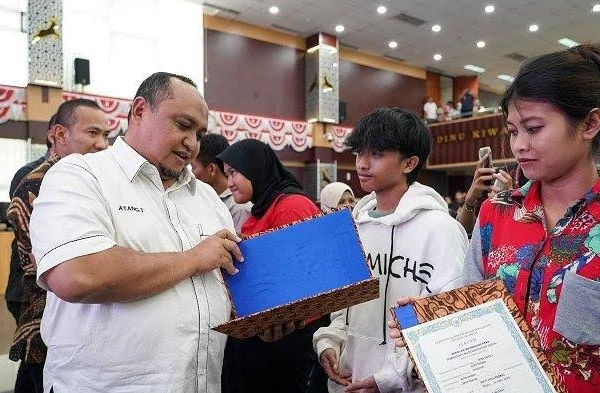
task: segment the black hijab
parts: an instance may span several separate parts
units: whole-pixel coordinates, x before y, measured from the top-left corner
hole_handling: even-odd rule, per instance
[[[230,166],[247,178],[251,182],[253,190],[251,215],[258,217],[262,217],[279,194],[300,194],[306,196],[300,184],[292,174],[285,169],[271,148],[267,145],[257,140],[245,139],[230,146],[218,155],[217,158]]]

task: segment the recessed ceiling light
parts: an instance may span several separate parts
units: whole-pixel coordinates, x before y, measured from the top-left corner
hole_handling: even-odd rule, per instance
[[[514,77],[504,74],[500,74],[502,75],[498,75],[497,78],[508,82],[512,82],[514,81]]]
[[[435,25],[433,25],[431,29],[433,32],[437,32],[441,31],[441,26],[437,24]]]
[[[433,57],[435,61],[440,61],[442,59],[442,55],[438,53],[436,55],[435,53]]]
[[[385,14],[387,12],[387,8],[384,6],[382,5],[377,7],[377,13],[381,15]]]
[[[335,62],[331,65],[335,68],[336,67],[338,67],[338,63],[336,62]]]
[[[568,48],[571,48],[580,45],[579,43],[569,38],[565,37],[566,38],[562,38],[557,41],[559,44]]]
[[[390,41],[388,44],[389,47],[393,49],[397,47],[398,45],[396,41]]]
[[[484,48],[486,45],[487,44],[483,41],[478,41],[476,44],[477,47],[480,48]]]
[[[279,12],[279,8],[276,6],[272,6],[269,8],[269,12],[272,14],[278,14]]]
[[[341,33],[345,30],[345,27],[342,25],[339,25],[335,26],[335,28],[336,32]]]
[[[529,26],[529,31],[531,32],[535,32],[539,30],[539,26],[537,24],[533,24]]]
[[[493,5],[487,5],[485,8],[485,12],[487,13],[491,13],[495,11],[495,6]]]
[[[592,11],[593,12],[600,12],[600,4],[597,4],[593,6]]]
[[[468,64],[463,67],[464,69],[476,72],[481,73],[485,72],[485,68],[474,65]]]

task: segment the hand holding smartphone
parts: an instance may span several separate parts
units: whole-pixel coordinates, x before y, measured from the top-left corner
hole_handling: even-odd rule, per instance
[[[493,168],[492,155],[491,147],[487,146],[480,148],[478,152],[479,160],[480,162],[487,154],[487,157],[483,163],[482,167],[485,168]],[[493,182],[491,181],[486,181],[483,183],[487,186],[492,186]]]

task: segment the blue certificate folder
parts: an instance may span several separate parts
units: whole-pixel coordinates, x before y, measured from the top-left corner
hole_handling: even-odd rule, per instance
[[[259,235],[238,243],[245,261],[234,265],[240,270],[236,275],[223,274],[233,307],[235,319],[214,329],[238,338],[250,337],[275,324],[322,315],[377,298],[379,293],[378,279],[371,276],[352,216],[348,208],[340,211],[317,217]]]

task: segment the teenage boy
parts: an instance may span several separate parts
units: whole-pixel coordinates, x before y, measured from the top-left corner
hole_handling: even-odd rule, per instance
[[[329,392],[371,392],[422,391],[424,386],[413,377],[413,366],[405,348],[396,348],[389,336],[387,321],[390,307],[394,306],[396,298],[410,296],[429,296],[461,286],[463,263],[467,246],[467,236],[461,225],[449,215],[445,200],[433,189],[416,182],[431,150],[432,140],[429,130],[414,114],[398,108],[379,108],[360,119],[357,126],[347,139],[346,144],[356,155],[356,166],[362,190],[371,193],[362,199],[355,208],[353,213],[372,274],[380,279],[380,298],[331,314],[331,325],[320,329],[314,334],[313,345],[330,380],[328,384]]]

